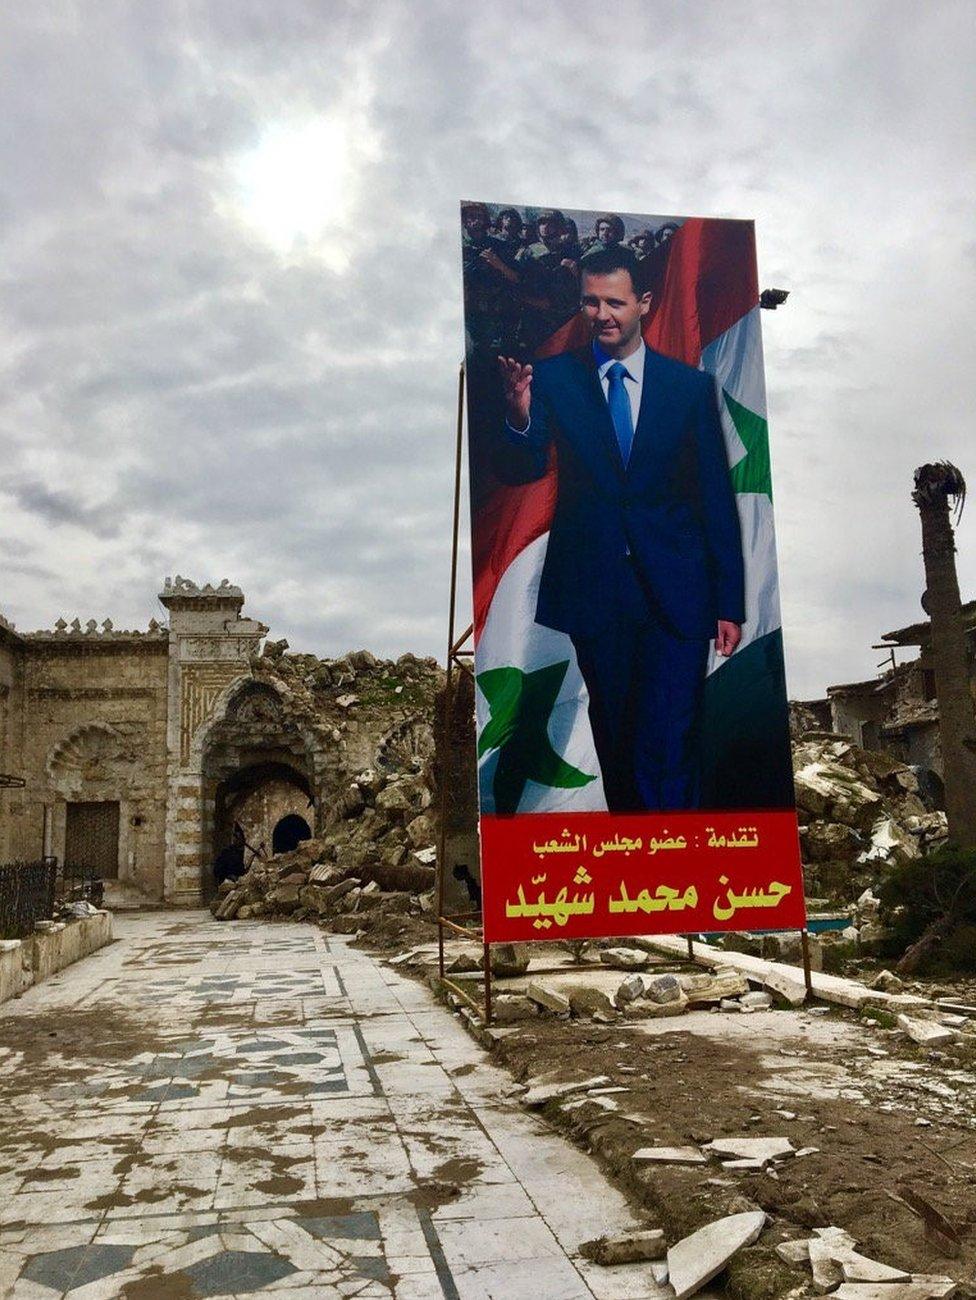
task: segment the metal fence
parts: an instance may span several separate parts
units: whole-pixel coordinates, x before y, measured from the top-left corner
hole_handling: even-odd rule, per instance
[[[53,913],[56,891],[57,863],[55,858],[37,861],[0,864],[0,938],[9,939],[21,938],[30,934],[37,921],[51,918]]]
[[[102,904],[104,893],[104,883],[97,868],[73,863],[64,863],[58,871],[56,889],[57,897],[64,901],[82,900],[87,901],[99,908]]]

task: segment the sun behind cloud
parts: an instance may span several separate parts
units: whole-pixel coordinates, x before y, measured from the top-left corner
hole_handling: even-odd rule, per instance
[[[360,192],[363,168],[377,155],[376,138],[364,125],[359,114],[341,111],[304,120],[272,122],[265,127],[254,147],[236,158],[233,165],[234,192],[230,204],[232,215],[252,228],[280,257],[308,256],[317,257],[335,271],[345,270],[350,256],[347,233]]]

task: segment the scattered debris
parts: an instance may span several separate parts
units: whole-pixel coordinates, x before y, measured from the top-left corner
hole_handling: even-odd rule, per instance
[[[583,1256],[602,1266],[609,1266],[664,1259],[666,1252],[666,1245],[663,1231],[656,1229],[647,1229],[634,1232],[626,1236],[614,1238],[601,1237],[584,1243],[578,1248]]]
[[[535,1081],[520,1098],[521,1105],[531,1109],[538,1108],[555,1099],[607,1085],[611,1082],[608,1076],[597,1076],[592,1078],[567,1081],[549,1082]]]
[[[673,1147],[645,1147],[634,1152],[631,1158],[635,1161],[643,1161],[661,1163],[690,1165],[707,1163],[706,1158],[698,1148],[693,1146]]]
[[[753,1137],[748,1138],[726,1138],[716,1139],[705,1146],[706,1150],[723,1159],[756,1161],[762,1166],[775,1160],[796,1154],[793,1143],[786,1137]]]
[[[670,1285],[674,1288],[676,1300],[687,1300],[722,1270],[739,1250],[757,1240],[766,1224],[766,1214],[760,1210],[731,1215],[713,1222],[693,1233],[668,1250],[667,1257]]]

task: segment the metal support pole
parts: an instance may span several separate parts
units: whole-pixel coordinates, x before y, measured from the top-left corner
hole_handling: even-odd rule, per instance
[[[484,959],[484,980],[485,1002],[485,1025],[490,1025],[492,1018],[492,975],[490,961],[490,944],[486,941],[483,945]]]
[[[801,941],[804,976],[807,998],[811,1000],[814,995],[808,930],[804,929],[800,931]]]
[[[690,961],[694,961],[694,951],[693,940],[691,936],[687,934],[686,938],[687,944],[687,954]]]
[[[462,457],[463,407],[465,380],[465,369],[463,361],[459,367],[457,399],[455,472],[449,617],[444,710],[445,755],[440,774],[439,827],[437,877],[438,955],[439,976],[443,979],[445,974],[444,939],[444,896],[445,888],[447,791],[453,748],[453,673],[456,651],[455,635]]]

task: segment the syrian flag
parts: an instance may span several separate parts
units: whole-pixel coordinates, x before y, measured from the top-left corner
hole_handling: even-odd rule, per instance
[[[654,292],[653,314],[643,332],[648,347],[714,375],[740,521],[745,566],[747,617],[740,646],[728,660],[710,654],[703,715],[705,807],[717,808],[793,807],[790,766],[754,237],[752,222],[686,219],[671,238]],[[588,699],[569,637],[534,622],[537,595],[556,496],[558,468],[553,454],[546,477],[523,487],[498,486],[479,506],[472,521],[480,800],[483,813],[605,811],[606,802],[587,712]],[[585,324],[577,314],[536,352],[541,359],[588,343]]]

